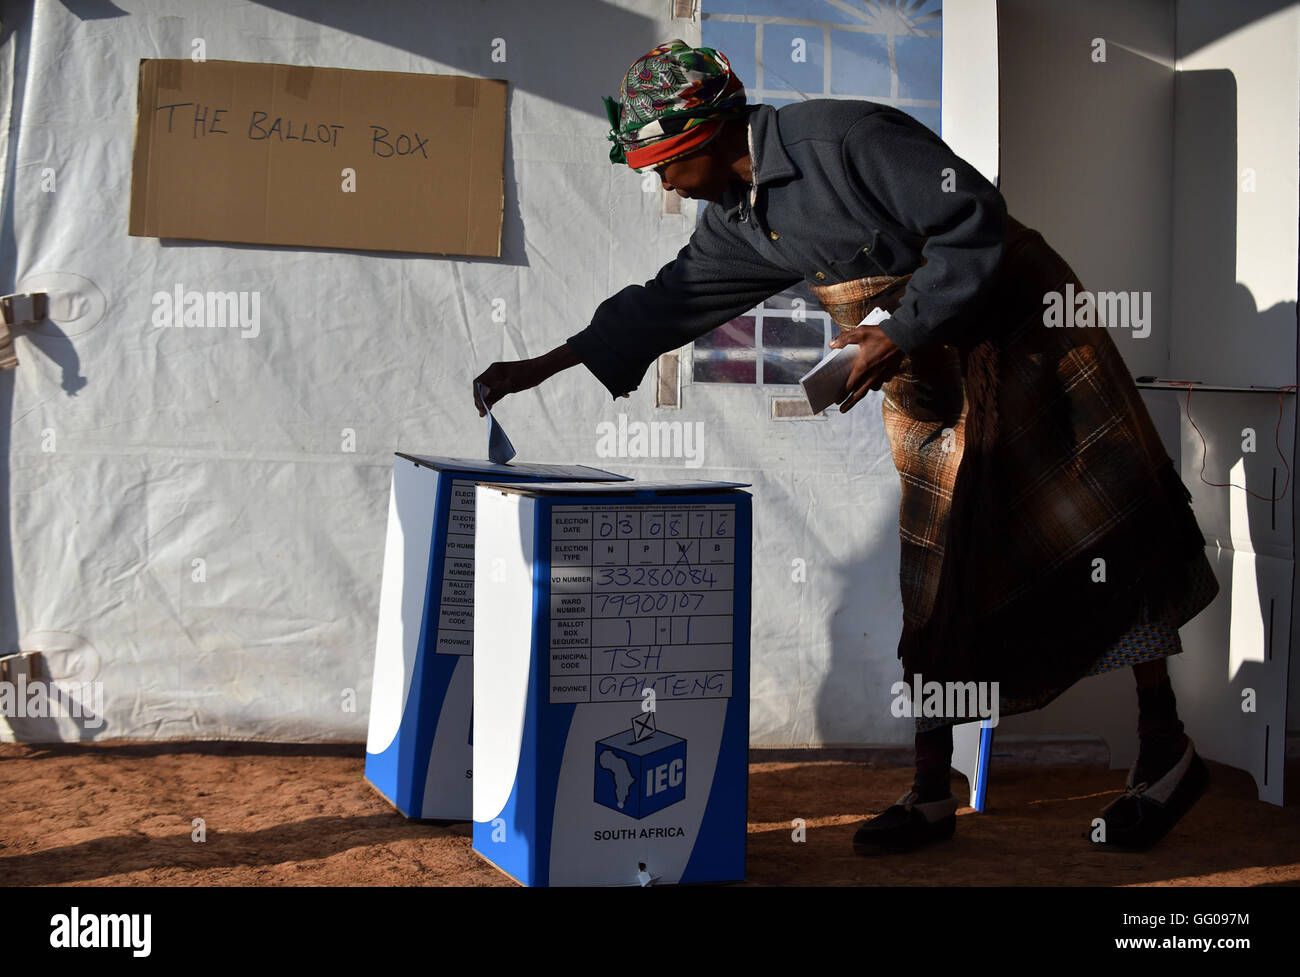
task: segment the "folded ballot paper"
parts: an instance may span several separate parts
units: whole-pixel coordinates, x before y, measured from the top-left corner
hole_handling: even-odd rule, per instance
[[[488,459],[495,464],[506,464],[515,456],[516,452],[502,428],[492,415],[490,408],[486,408],[486,397],[489,389],[486,385],[479,383],[477,387],[480,397],[483,398],[488,424]]]
[[[839,403],[847,397],[846,383],[860,348],[854,343],[839,349],[833,349],[807,373],[800,380],[813,414],[819,414],[828,407]],[[885,309],[876,308],[858,325],[875,325],[891,316]]]

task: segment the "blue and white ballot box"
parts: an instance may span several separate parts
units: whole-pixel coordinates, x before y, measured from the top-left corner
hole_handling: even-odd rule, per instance
[[[478,485],[475,555],[474,802],[473,850],[525,885],[612,885],[741,880],[744,876],[746,844],[751,540],[751,497],[739,483],[722,482]]]
[[[472,747],[471,743],[475,494],[476,480],[627,480],[625,476],[577,465],[508,464],[397,453],[394,463],[380,601],[364,776],[407,817],[469,821],[472,809]]]

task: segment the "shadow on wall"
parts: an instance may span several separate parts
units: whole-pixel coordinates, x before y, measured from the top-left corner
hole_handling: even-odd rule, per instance
[[[816,694],[816,721],[812,728],[830,746],[842,745],[911,744],[915,720],[893,716],[893,684],[902,680],[903,667],[896,650],[901,631],[901,604],[897,594],[899,586],[899,539],[896,522],[894,532],[877,535],[869,549],[835,568],[831,619],[825,624],[829,648],[828,665]],[[892,588],[894,612],[888,617],[867,615],[866,609],[881,604],[887,588]],[[882,589],[865,601],[864,589],[879,585]],[[878,402],[865,400],[856,409],[873,407]],[[891,731],[886,737],[874,732],[883,726]],[[853,717],[851,725],[846,725],[846,717]]]
[[[1173,321],[1191,321],[1203,334],[1223,337],[1211,352],[1192,351],[1179,358],[1213,363],[1219,375],[1188,378],[1237,384],[1265,374],[1298,376],[1294,356],[1278,370],[1272,359],[1279,351],[1295,347],[1297,331],[1297,303],[1283,301],[1261,310],[1250,290],[1236,279],[1238,223],[1237,192],[1244,161],[1238,159],[1238,87],[1230,70],[1180,71],[1176,79],[1179,149],[1176,200],[1195,200],[1197,205],[1175,214],[1174,273],[1186,287],[1173,297]],[[1257,425],[1254,455],[1243,453],[1241,431],[1228,429],[1239,414],[1232,401],[1241,395],[1203,393],[1202,406],[1222,397],[1220,435],[1201,447],[1199,438],[1194,442],[1203,454],[1188,459],[1182,470],[1199,472],[1204,463],[1206,482],[1239,484],[1254,494],[1245,503],[1246,533],[1254,552],[1251,570],[1258,607],[1233,607],[1233,560],[1216,560],[1221,600],[1230,604],[1209,644],[1223,659],[1214,674],[1227,676],[1234,697],[1249,684],[1229,668],[1232,624],[1255,616],[1266,625],[1260,662],[1246,662],[1243,669],[1267,680],[1252,687],[1273,688],[1279,675],[1270,664],[1288,655],[1293,639],[1279,649],[1276,635],[1292,631],[1276,622],[1291,619],[1291,593],[1275,592],[1274,556],[1294,559],[1294,533],[1283,539],[1295,511],[1296,472],[1285,473],[1295,437],[1296,397],[1285,395],[1277,425],[1272,423],[1274,395],[1252,395],[1251,414],[1269,422]],[[1188,484],[1201,495],[1202,526],[1213,526],[1225,547],[1238,532],[1232,512],[1242,487],[1220,487],[1207,493],[1198,489],[1199,477]],[[1290,703],[1284,728],[1293,726],[1300,713],[1300,674],[1290,675]],[[1241,13],[1229,18],[1221,10],[1217,25],[1226,33],[1240,25]],[[1199,690],[1204,701],[1226,702],[1222,687]],[[1283,729],[1265,729],[1273,734],[1272,750],[1278,749]],[[1194,391],[1189,403],[1192,421],[1198,418]],[[1177,394],[1182,414],[1187,395]],[[1199,192],[1204,187],[1221,188],[1217,193]],[[1207,494],[1213,510],[1205,511]]]
[[[1240,140],[1238,104],[1240,96],[1236,79],[1230,70],[1179,71],[1175,77],[1175,147],[1177,151],[1173,190],[1174,204],[1172,237],[1173,293],[1170,297],[1171,325],[1188,337],[1214,337],[1219,340],[1211,350],[1189,350],[1177,356],[1177,334],[1170,340],[1177,360],[1212,365],[1214,376],[1195,376],[1188,379],[1241,385],[1284,374],[1291,383],[1296,377],[1294,356],[1278,370],[1278,351],[1294,348],[1297,333],[1296,302],[1280,302],[1261,310],[1249,288],[1237,281],[1239,220],[1238,197],[1251,161],[1238,158],[1237,149]]]
[[[515,88],[584,114],[578,135],[603,140],[609,127],[600,95],[614,94],[630,62],[663,40],[661,22],[600,0],[563,0],[542,4],[526,1],[429,5],[415,0],[386,4],[380,17],[369,7],[339,0],[259,0],[271,12],[376,42],[445,65],[445,71],[508,81],[502,257],[451,256],[457,261],[526,266],[523,224],[519,206],[512,126]],[[140,55],[170,58],[188,57],[195,28],[193,21],[180,15],[150,18],[155,50]],[[222,247],[302,253],[352,253],[372,258],[441,260],[426,254],[229,243]],[[107,0],[65,0],[69,10],[86,20],[124,15]],[[320,31],[296,25],[302,52],[294,63],[319,65]],[[163,239],[163,246],[212,247],[212,243]],[[235,54],[234,60],[264,61],[251,46]],[[403,58],[395,57],[390,70],[412,71]],[[332,63],[321,66],[349,68],[354,65]]]
[[[501,259],[475,259],[526,266],[523,225],[518,203],[511,124],[515,88],[583,114],[581,135],[604,139],[609,127],[601,95],[615,95],[628,66],[643,53],[667,39],[657,21],[603,0],[554,0],[548,3],[519,0],[513,2],[438,4],[436,11],[418,0],[385,6],[388,16],[376,18],[368,7],[347,2],[308,0],[256,0],[264,6],[299,19],[374,40],[447,66],[451,71],[507,80],[509,96],[506,139],[505,207]]]
[[[103,714],[103,684],[96,681],[98,670],[97,658],[87,682],[76,681],[75,676],[56,674],[46,653],[7,658],[0,663],[0,730],[11,734],[14,741],[22,743],[92,742],[108,733],[108,725]],[[52,657],[62,658],[56,650]]]
[[[508,80],[510,85],[595,118],[592,133],[603,138],[609,127],[600,95],[615,94],[627,67],[641,54],[663,41],[661,21],[632,12],[606,0],[555,0],[544,4],[523,0],[428,5],[420,0],[384,4],[382,17],[376,17],[373,8],[341,0],[254,0],[262,6],[298,19],[378,42],[448,66],[452,71]],[[671,9],[667,1],[660,6],[666,18]],[[691,24],[682,19],[683,31]],[[493,43],[499,37],[505,46]]]
[[[804,514],[806,524],[790,542],[809,555],[809,582],[798,584],[799,599],[811,608],[826,607],[826,621],[816,621],[811,609],[800,614],[816,627],[811,637],[823,637],[828,646],[824,671],[817,679],[810,718],[795,717],[793,725],[810,731],[813,741],[829,746],[911,741],[912,720],[893,718],[891,685],[902,678],[902,667],[895,654],[902,621],[899,597],[899,539],[896,519],[879,523],[884,532],[848,531],[843,524],[867,511],[862,499],[842,499],[809,508],[798,483],[789,498],[765,501],[766,508]],[[880,422],[880,393],[869,395],[852,410],[870,413],[873,427]],[[847,536],[862,536],[867,543],[860,551],[836,558],[845,548],[835,540]],[[893,491],[879,509],[898,511],[898,495]],[[900,730],[896,735],[880,735],[881,727]],[[769,493],[783,485],[775,479],[767,485]],[[892,462],[865,464],[874,470]],[[779,572],[790,574],[788,561]],[[883,606],[890,609],[888,615],[878,612]]]
[[[584,113],[597,120],[592,132],[603,137],[608,127],[600,95],[615,93],[626,69],[639,55],[667,39],[659,20],[638,14],[607,0],[553,0],[545,5],[527,0],[429,4],[421,0],[398,0],[384,4],[379,17],[373,7],[341,0],[253,0],[257,4],[298,21],[295,36],[303,40],[305,63],[317,49],[312,43],[319,39],[300,25],[312,23],[435,61],[456,72],[507,80],[511,86]],[[193,22],[182,16],[150,17],[161,57],[188,57]],[[62,0],[63,6],[83,21],[132,15],[107,0]],[[689,20],[681,19],[683,33],[693,26]],[[671,9],[666,0],[661,7],[666,18]],[[504,52],[493,40],[504,39]],[[392,70],[410,70],[396,64]]]
[[[515,159],[519,146],[512,141],[515,88],[583,114],[579,136],[604,139],[609,127],[601,95],[615,95],[628,66],[644,52],[665,40],[659,22],[602,0],[555,0],[545,4],[522,0],[506,3],[469,2],[431,6],[414,0],[384,6],[386,16],[376,17],[369,7],[348,2],[308,0],[254,0],[266,7],[297,19],[369,39],[446,66],[448,71],[508,81],[504,210],[500,259],[457,256],[455,260],[526,266],[524,231],[518,198]],[[176,41],[168,48],[180,52],[189,49],[183,21],[178,18]],[[389,257],[429,257],[425,255],[393,254]],[[565,133],[547,132],[546,136],[561,136]]]

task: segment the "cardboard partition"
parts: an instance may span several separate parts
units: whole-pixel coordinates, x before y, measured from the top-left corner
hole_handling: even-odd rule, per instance
[[[320,68],[261,63],[142,59],[139,66],[138,113],[129,225],[129,235],[218,241],[499,257],[503,209],[506,81],[458,76]]]
[[[995,186],[999,185],[999,95],[998,0],[948,0],[943,7],[941,130],[942,139]],[[984,811],[993,733],[986,721],[955,725],[952,767],[967,778],[969,793],[968,805],[978,811]]]
[[[1296,381],[1297,145],[1297,31],[1300,7],[1253,0],[1227,5],[1191,0],[1152,3],[998,0],[1002,191],[1012,214],[1038,230],[1078,273],[1087,288],[1143,295],[1150,314],[1144,328],[1115,328],[1110,333],[1132,373],[1200,383],[1194,393],[1170,386],[1144,391],[1170,456],[1179,461],[1221,590],[1209,606],[1179,630],[1184,652],[1168,661],[1180,716],[1203,758],[1251,771],[1262,799],[1281,805],[1292,654],[1295,486],[1289,479],[1296,442],[1296,397],[1275,392]],[[1112,769],[1126,769],[1136,756],[1136,698],[1131,671],[1124,669],[1082,681],[1041,711],[1002,718],[998,735],[1100,735],[1110,745]],[[953,27],[945,4],[945,32]]]

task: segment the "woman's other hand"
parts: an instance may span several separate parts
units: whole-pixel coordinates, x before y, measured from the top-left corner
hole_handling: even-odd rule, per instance
[[[878,389],[898,372],[906,355],[879,327],[874,325],[857,327],[842,332],[831,340],[830,347],[836,349],[852,344],[859,346],[859,353],[846,382],[847,398],[840,404],[840,412],[845,413],[858,403],[869,391]]]

